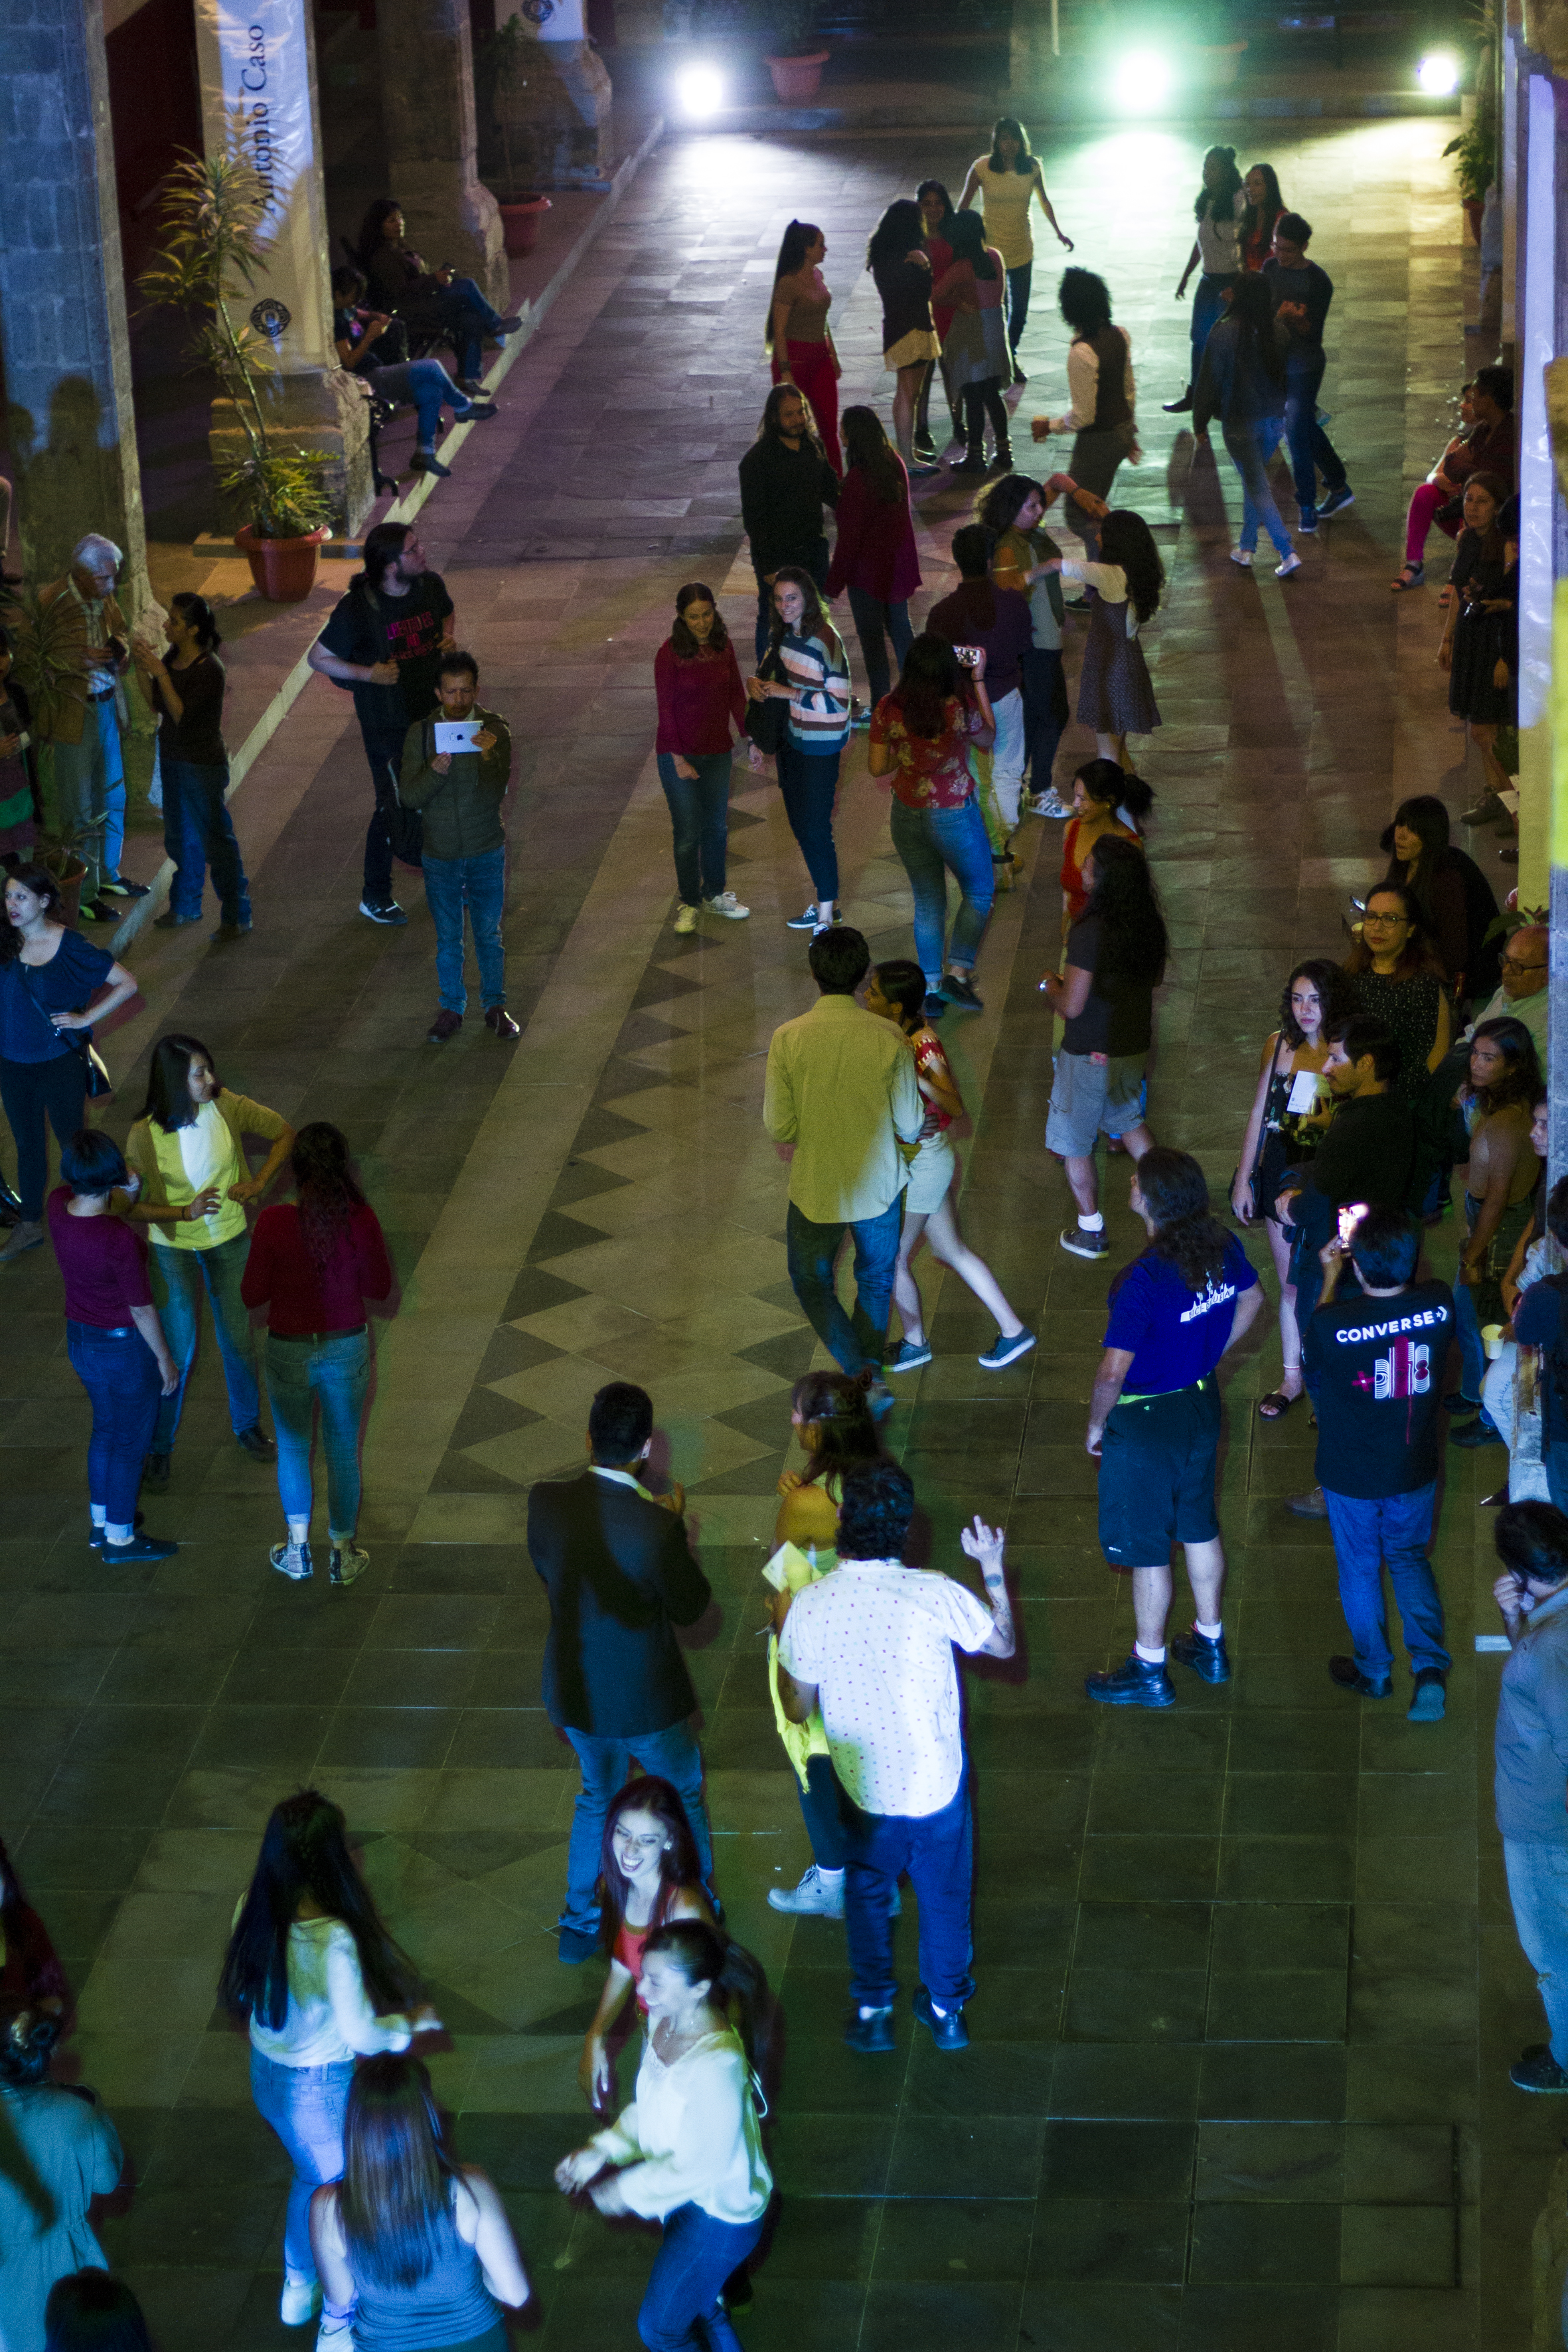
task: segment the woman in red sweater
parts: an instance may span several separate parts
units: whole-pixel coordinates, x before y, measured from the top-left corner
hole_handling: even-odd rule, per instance
[[[835,597],[847,588],[868,677],[869,708],[873,709],[892,687],[887,639],[900,668],[913,641],[907,598],[922,583],[912,526],[906,469],[873,409],[856,405],[844,412],[840,425],[847,465],[837,510],[837,541],[826,583],[826,595]]]
[[[695,930],[700,905],[726,919],[745,919],[751,912],[726,886],[727,816],[732,758],[731,721],[743,740],[747,701],[738,663],[710,588],[693,582],[678,589],[673,630],[655,657],[655,681],[658,707],[657,766],[671,814],[679,901],[673,929],[683,935]],[[747,743],[749,764],[759,771],[763,763],[755,744]]]
[[[289,1160],[296,1201],[263,1210],[254,1230],[240,1293],[247,1307],[268,1307],[265,1375],[275,1422],[279,1492],[288,1525],[288,1540],[270,1549],[273,1568],[296,1580],[310,1578],[311,1453],[315,1406],[320,1404],[326,1453],[331,1583],[347,1586],[368,1566],[368,1554],[354,1542],[361,1496],[359,1436],[371,1363],[365,1303],[384,1301],[393,1291],[394,1276],[381,1227],[352,1173],[346,1139],[335,1126],[317,1120],[299,1129]]]

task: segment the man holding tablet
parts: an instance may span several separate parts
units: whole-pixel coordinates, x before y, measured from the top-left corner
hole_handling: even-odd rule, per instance
[[[502,923],[506,881],[503,807],[510,775],[511,740],[505,719],[478,704],[478,666],[471,655],[455,650],[443,656],[437,683],[437,709],[406,730],[399,775],[399,800],[424,815],[423,867],[427,901],[436,927],[439,1007],[426,1038],[442,1045],[458,1032],[466,1010],[464,914],[472,932],[487,1026],[501,1042],[518,1037],[519,1026],[506,1010]]]

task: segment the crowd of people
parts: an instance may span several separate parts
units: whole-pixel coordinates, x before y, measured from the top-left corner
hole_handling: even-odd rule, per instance
[[[1161,725],[1142,632],[1157,619],[1165,571],[1151,530],[1110,501],[1139,448],[1131,342],[1102,279],[1069,266],[1058,291],[1070,342],[1064,403],[1030,436],[1073,436],[1068,472],[1015,472],[1008,395],[1022,366],[1037,211],[1069,251],[1024,128],[1004,117],[954,204],[939,181],[889,205],[871,236],[892,434],[872,406],[840,406],[820,228],[792,220],[780,247],[764,328],[773,375],[756,439],[739,465],[757,605],[750,663],[742,664],[712,589],[679,590],[652,697],[678,896],[674,930],[749,916],[726,866],[731,772],[772,770],[812,897],[789,927],[805,934],[816,1002],[773,1034],[762,1118],[788,1167],[785,1231],[791,1286],[834,1366],[795,1384],[790,1419],[803,1466],[784,1472],[768,1569],[766,1681],[812,1861],[795,1887],[771,1890],[775,1910],[845,1924],[846,2041],[868,2059],[898,2047],[893,1923],[907,1877],[920,1906],[911,2005],[937,2050],[967,2047],[973,1991],[973,1799],[955,1653],[1006,1660],[1016,1648],[1002,1532],[977,1517],[960,1538],[981,1590],[907,1559],[915,1487],[884,1444],[896,1383],[933,1359],[917,1265],[922,1245],[994,1318],[980,1360],[1003,1371],[1038,1343],[984,1259],[962,1238],[954,1128],[965,1117],[939,1024],[983,1010],[975,980],[997,890],[1011,887],[1026,814],[1063,823],[1061,964],[1039,982],[1047,1023],[1061,1022],[1044,1147],[1062,1166],[1074,1215],[1060,1247],[1110,1266],[1099,1142],[1127,1157],[1144,1244],[1110,1281],[1083,1433],[1098,1468],[1098,1536],[1108,1567],[1129,1577],[1134,1639],[1126,1659],[1087,1675],[1087,1702],[1161,1711],[1179,1704],[1176,1664],[1211,1686],[1231,1676],[1218,1469],[1222,1367],[1266,1313],[1258,1267],[1217,1214],[1198,1161],[1161,1143],[1150,1122],[1156,1004],[1170,942],[1143,829],[1155,802],[1129,740]],[[1521,1942],[1541,1972],[1552,2039],[1518,2063],[1523,2090],[1568,2092],[1563,1941],[1568,1738],[1568,1181],[1544,1174],[1548,932],[1500,921],[1482,872],[1431,793],[1401,803],[1359,923],[1281,978],[1226,1207],[1267,1230],[1281,1348],[1256,1410],[1277,1422],[1305,1399],[1317,1432],[1316,1483],[1288,1507],[1331,1533],[1348,1647],[1324,1663],[1337,1689],[1367,1704],[1394,1690],[1384,1569],[1411,1667],[1409,1719],[1444,1716],[1451,1657],[1432,1554],[1445,1444],[1507,1447],[1508,1470],[1482,1507],[1497,1510],[1498,1593],[1511,1653],[1497,1724],[1499,1818]],[[237,1444],[277,1469],[283,1531],[269,1561],[309,1580],[317,1413],[327,1486],[328,1580],[363,1574],[359,1444],[373,1365],[369,1325],[397,1294],[348,1139],[230,1090],[202,1040],[162,1035],[122,1152],[87,1107],[101,1090],[92,1028],[135,993],[134,975],[67,919],[58,879],[35,861],[29,713],[0,636],[0,1094],[17,1151],[2,1266],[48,1240],[58,1262],[70,1363],[91,1404],[87,1538],[107,1568],[162,1561],[179,1548],[143,1525],[140,1498],[166,1491],[205,1297]],[[716,1606],[684,1514],[654,1469],[655,1402],[612,1381],[588,1414],[585,1468],[529,1494],[527,1545],[551,1620],[542,1698],[579,1769],[555,1949],[563,1965],[606,1968],[578,2079],[596,2128],[558,2165],[561,2189],[661,2226],[637,2329],[651,2352],[738,2344],[729,2315],[761,2255],[775,2200],[767,2135],[775,2002],[758,1961],[728,1932],[681,1636]],[[256,2107],[291,2166],[279,2315],[326,2347],[502,2347],[529,2274],[495,2186],[457,2157],[423,2057],[446,2029],[379,1915],[340,1809],[313,1789],[277,1805],[238,1897],[216,1997],[248,2042]],[[452,598],[407,524],[378,524],[310,665],[353,698],[374,785],[359,912],[395,926],[396,864],[421,871],[434,925],[442,1046],[466,1014],[465,922],[498,1041],[519,1035],[506,1009],[506,807],[512,731],[459,646]],[[1332,282],[1308,253],[1311,225],[1232,149],[1211,149],[1179,299],[1195,274],[1189,382],[1169,404],[1203,442],[1215,424],[1244,488],[1232,562],[1250,569],[1261,530],[1292,579],[1304,568],[1268,470],[1288,449],[1298,536],[1354,501],[1318,403]],[[220,908],[215,942],[242,942],[253,898],[227,809],[221,638],[199,596],[175,597],[163,644],[128,629],[113,595],[121,551],[95,534],[47,593],[80,607],[86,698],[49,737],[61,805],[80,821],[83,921],[104,924],[140,887],[122,876],[124,679],[156,716],[173,882],[161,928],[199,920],[209,873]],[[151,2347],[134,2297],[107,2273],[89,2216],[124,2157],[110,2117],[79,2086],[53,2078],[74,2002],[45,1923],[0,1845],[0,2108],[48,2211],[0,2165],[0,2335],[10,2352]],[[1467,823],[1510,821],[1517,505],[1510,377],[1490,367],[1465,388],[1460,432],[1411,504],[1400,593],[1421,586],[1433,521],[1458,541],[1440,654],[1452,710],[1470,724],[1488,791]],[[514,322],[470,283],[426,271],[391,199],[372,207],[336,331],[344,363],[415,405],[426,471],[438,417],[494,414],[481,395],[482,340]],[[909,887],[913,954],[878,961],[847,919],[834,828],[846,745],[862,727]],[[987,478],[951,542],[957,582],[916,627],[912,483],[938,471],[930,404],[940,373],[952,473]],[[1436,1276],[1427,1236],[1452,1213],[1456,1172],[1464,1233],[1456,1282]],[[1069,710],[1095,738],[1070,779],[1055,774]],[[618,2064],[640,2033],[634,2097],[617,2112]],[[847,595],[867,697],[831,613]],[[1190,1622],[1175,1622],[1176,1549],[1191,1592]],[[447,339],[457,380],[415,342]],[[835,1281],[847,1240],[855,1305]]]

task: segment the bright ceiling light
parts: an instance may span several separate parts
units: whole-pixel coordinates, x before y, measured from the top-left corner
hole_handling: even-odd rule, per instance
[[[1154,111],[1163,104],[1170,90],[1172,76],[1169,61],[1157,52],[1134,50],[1120,60],[1113,74],[1112,87],[1115,102],[1123,112],[1144,113]]]
[[[725,92],[722,79],[716,69],[708,66],[696,66],[684,70],[677,79],[677,93],[683,111],[690,119],[700,120],[710,117],[718,111],[724,102]]]
[[[1460,72],[1458,61],[1450,52],[1439,51],[1427,54],[1419,62],[1415,76],[1419,88],[1429,96],[1445,97],[1452,95],[1458,86]]]

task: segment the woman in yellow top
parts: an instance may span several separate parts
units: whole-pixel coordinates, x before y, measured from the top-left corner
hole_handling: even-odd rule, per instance
[[[839,1486],[844,1473],[881,1452],[863,1381],[833,1370],[808,1373],[796,1382],[792,1398],[792,1423],[807,1459],[804,1472],[785,1471],[777,1482],[781,1500],[774,1530],[775,1547],[790,1542],[815,1561],[809,1582],[836,1568]],[[847,1843],[826,1738],[819,1712],[803,1725],[787,1724],[778,1697],[777,1640],[795,1594],[787,1588],[769,1593],[769,1678],[779,1730],[798,1779],[801,1807],[814,1858],[796,1887],[769,1889],[769,1906],[783,1912],[843,1917]]]
[[[128,1216],[153,1224],[153,1254],[167,1294],[162,1320],[171,1353],[180,1370],[179,1384],[162,1402],[143,1482],[153,1492],[167,1488],[171,1454],[196,1347],[202,1288],[206,1288],[226,1380],[231,1421],[239,1445],[258,1461],[273,1461],[276,1450],[260,1427],[260,1404],[249,1318],[240,1291],[249,1245],[245,1204],[262,1194],[291,1152],[295,1131],[279,1114],[221,1086],[208,1047],[189,1035],[162,1037],[153,1049],[146,1103],[128,1139],[125,1157],[140,1185]],[[270,1146],[268,1157],[257,1176],[248,1175],[242,1138],[256,1135]]]
[[[986,244],[1000,252],[1007,275],[1009,316],[1008,339],[1014,356],[1012,382],[1021,383],[1027,380],[1016,357],[1029,309],[1033,257],[1030,205],[1035,197],[1062,247],[1071,253],[1074,242],[1060,230],[1045,186],[1040,163],[1031,152],[1021,122],[1014,117],[1000,117],[994,123],[992,152],[972,163],[960,200],[960,210],[972,206],[978,196],[983,205]]]

